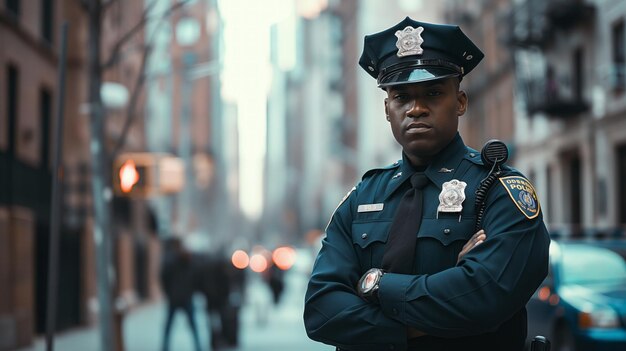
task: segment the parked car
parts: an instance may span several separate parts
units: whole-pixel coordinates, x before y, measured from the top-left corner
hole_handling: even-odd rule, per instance
[[[550,249],[550,269],[547,277],[528,303],[528,335],[544,335],[552,342],[552,351],[611,351],[626,350],[626,259],[624,255],[625,241],[613,242],[562,242],[552,241]]]

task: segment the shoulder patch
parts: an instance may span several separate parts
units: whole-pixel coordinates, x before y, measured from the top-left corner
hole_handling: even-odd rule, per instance
[[[332,219],[339,208],[348,198],[351,194],[352,192],[356,190],[356,187],[352,187],[348,193],[344,196],[335,209],[331,215],[329,221],[326,226],[325,231],[326,232],[332,220]]]
[[[512,200],[520,211],[529,219],[532,219],[537,217],[540,211],[540,204],[534,188],[530,182],[526,178],[519,176],[509,176],[498,178],[507,191]]]

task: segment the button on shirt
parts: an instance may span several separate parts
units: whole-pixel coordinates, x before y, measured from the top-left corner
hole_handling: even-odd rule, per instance
[[[503,340],[511,332],[516,341],[525,337],[525,304],[547,274],[549,237],[541,215],[529,220],[518,208],[504,187],[496,182],[488,193],[482,226],[487,234],[487,240],[472,250],[457,264],[457,257],[463,246],[473,234],[476,217],[474,203],[476,190],[490,170],[480,162],[480,153],[465,146],[458,133],[453,141],[437,156],[425,171],[430,183],[424,190],[424,203],[422,223],[419,229],[415,257],[415,275],[387,273],[381,279],[378,293],[380,305],[367,302],[356,295],[357,280],[369,269],[380,267],[389,234],[388,230],[401,197],[409,186],[408,181],[414,171],[407,162],[366,172],[362,180],[333,214],[311,275],[305,299],[304,321],[308,335],[313,339],[347,350],[374,350],[389,349],[391,344],[397,350],[412,349],[407,340],[407,326],[424,332],[434,345],[445,346],[449,339],[488,344],[485,336],[500,330]],[[442,184],[453,179],[466,182],[465,199],[461,213],[437,213]],[[357,212],[358,205],[385,203],[381,211]],[[507,168],[506,175],[522,175],[515,170]],[[439,172],[443,167],[453,172]]]

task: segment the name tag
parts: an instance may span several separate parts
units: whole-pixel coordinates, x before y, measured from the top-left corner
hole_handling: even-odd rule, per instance
[[[379,203],[375,204],[367,204],[359,205],[357,209],[357,212],[361,213],[362,212],[371,212],[382,211],[384,206],[384,204],[382,203]]]

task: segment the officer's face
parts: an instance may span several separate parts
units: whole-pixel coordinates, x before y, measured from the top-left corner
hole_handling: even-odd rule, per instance
[[[432,81],[387,87],[387,97],[385,101],[385,109],[394,137],[403,148],[403,150],[413,164],[425,164],[429,162],[430,158],[442,150],[454,137],[458,128],[458,118],[465,113],[467,105],[467,95],[458,89],[458,78],[449,78]]]

